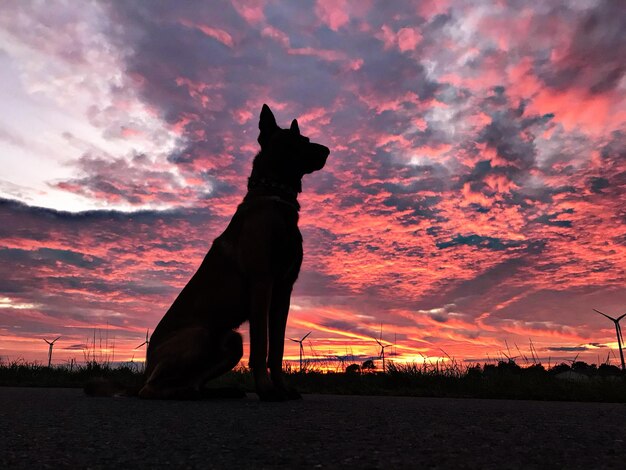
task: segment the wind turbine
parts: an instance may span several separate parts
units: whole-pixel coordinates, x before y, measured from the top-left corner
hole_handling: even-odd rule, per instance
[[[615,325],[616,333],[620,355],[622,371],[626,371],[626,365],[622,348],[623,340],[620,323],[619,325],[620,320],[626,316],[626,313],[625,313],[618,317],[614,318],[596,309],[592,309],[596,312],[600,314],[613,321]]]
[[[46,339],[43,340],[49,345],[48,362],[48,367],[51,367],[51,360],[54,343],[61,337],[59,336],[51,342]]]
[[[381,342],[382,340],[382,324],[381,322],[380,336],[380,340],[375,338],[374,338],[376,342],[381,347],[379,357],[382,358],[382,367],[384,373],[386,371],[385,362],[385,348],[393,346],[392,344],[383,345]]]
[[[304,351],[303,346],[303,341],[312,333],[311,331],[308,333],[303,337],[299,340],[294,339],[290,338],[289,339],[294,342],[299,343],[299,371],[302,372],[302,368],[303,354]]]
[[[520,356],[512,356],[510,350],[507,340],[505,338],[505,344],[508,354],[504,353],[505,352],[501,351],[504,356],[506,357],[509,364],[515,364],[515,359],[519,357]]]
[[[150,340],[149,339],[149,329],[147,329],[146,333],[146,337],[145,341],[136,347],[135,350],[145,345],[146,345],[146,357],[145,361],[147,362],[147,357]],[[145,368],[145,364],[144,362],[144,366]]]

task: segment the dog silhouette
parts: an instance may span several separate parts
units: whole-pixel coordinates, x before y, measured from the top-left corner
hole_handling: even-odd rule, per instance
[[[298,276],[303,256],[302,237],[298,227],[300,205],[297,200],[303,175],[323,169],[330,151],[327,147],[312,142],[300,133],[297,121],[293,120],[289,129],[283,129],[278,126],[270,108],[264,104],[260,114],[258,139],[261,149],[254,159],[245,197],[224,232],[216,238],[200,266],[156,327],[149,342],[144,384],[139,393],[140,398],[174,399],[203,398],[207,382],[232,369],[243,356],[242,337],[236,330],[247,320],[250,326],[250,353],[249,364],[253,374],[257,394],[263,401],[280,401],[300,398],[300,394],[285,383],[282,370],[285,332],[293,286]]]

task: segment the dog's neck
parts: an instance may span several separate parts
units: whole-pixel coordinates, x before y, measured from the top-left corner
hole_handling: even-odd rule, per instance
[[[298,191],[290,186],[267,177],[254,175],[254,172],[248,179],[248,192],[243,201],[248,202],[253,200],[268,199],[274,200],[285,203],[293,207],[299,211],[300,206],[297,200]]]

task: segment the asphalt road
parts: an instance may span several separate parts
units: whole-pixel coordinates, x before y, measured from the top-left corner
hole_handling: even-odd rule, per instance
[[[378,468],[391,469],[414,468],[480,468],[493,469],[516,468],[626,468],[626,404],[543,402],[526,401],[306,395],[303,401],[283,403],[261,403],[252,395],[243,400],[190,402],[145,401],[132,398],[90,398],[77,389],[0,388],[0,468],[290,468]]]

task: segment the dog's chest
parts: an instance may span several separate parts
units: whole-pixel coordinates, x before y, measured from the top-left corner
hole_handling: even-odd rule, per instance
[[[302,237],[297,227],[294,227],[279,243],[275,245],[276,261],[276,275],[282,279],[295,281],[299,273],[303,258],[303,254]]]

